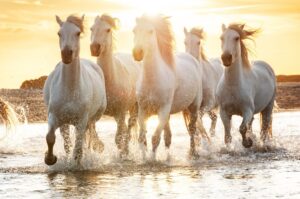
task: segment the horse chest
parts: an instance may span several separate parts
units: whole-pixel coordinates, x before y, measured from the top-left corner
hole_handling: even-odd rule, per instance
[[[242,113],[243,105],[243,101],[240,95],[233,92],[228,91],[225,96],[223,96],[220,100],[221,103],[220,104],[222,109],[226,111],[228,113],[232,115],[236,115],[234,114],[240,115]]]
[[[83,105],[78,105],[78,103],[75,103],[71,101],[66,103],[65,103],[57,109],[56,110],[59,120],[64,123],[64,122],[71,123],[76,123],[80,117],[84,114],[84,110]]]
[[[128,106],[132,104],[131,103],[135,101],[134,98],[135,98],[134,93],[134,92],[127,90],[127,91],[124,89],[110,89],[112,90],[107,89],[106,98],[107,96],[107,106],[105,112],[106,115],[108,115],[112,116],[116,113],[122,111],[123,109],[127,110]],[[134,94],[131,94],[132,93]]]

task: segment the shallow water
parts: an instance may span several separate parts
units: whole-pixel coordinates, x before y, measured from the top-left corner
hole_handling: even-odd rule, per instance
[[[150,159],[151,135],[157,122],[155,118],[150,119],[148,123],[148,153],[146,160],[142,160],[138,145],[134,141],[130,145],[130,154],[127,160],[120,160],[114,143],[115,122],[111,120],[104,120],[97,123],[97,131],[105,144],[105,149],[102,155],[86,150],[83,159],[84,170],[77,170],[71,159],[65,156],[61,136],[56,131],[57,139],[55,146],[55,153],[59,159],[55,166],[48,167],[43,163],[44,153],[47,147],[45,140],[47,129],[47,124],[29,124],[17,126],[13,131],[0,142],[0,198],[29,198],[62,197],[85,198],[231,198],[269,197],[274,198],[300,198],[300,112],[283,112],[274,114],[273,131],[273,150],[265,152],[258,145],[250,149],[244,149],[241,144],[241,137],[237,131],[242,118],[233,117],[233,141],[231,149],[227,149],[223,142],[223,127],[220,120],[218,120],[216,135],[212,140],[212,145],[203,141],[199,151],[201,157],[197,160],[190,160],[188,156],[189,138],[181,116],[172,116],[171,127],[173,134],[171,148],[168,155],[164,147],[163,138],[158,149],[156,162]],[[259,119],[256,118],[253,125],[254,132],[259,139]],[[209,126],[209,119],[204,117],[205,126]],[[4,132],[4,127],[0,125],[0,132]]]

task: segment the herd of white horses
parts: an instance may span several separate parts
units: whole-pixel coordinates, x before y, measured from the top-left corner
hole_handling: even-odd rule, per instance
[[[44,87],[44,99],[48,108],[48,132],[46,137],[48,148],[45,157],[45,164],[50,165],[56,164],[57,158],[52,150],[55,143],[55,131],[59,128],[64,141],[64,149],[67,154],[71,153],[72,143],[70,138],[69,125],[74,125],[76,130],[76,138],[73,153],[73,157],[77,165],[81,165],[84,143],[90,149],[101,153],[105,146],[99,138],[95,128],[95,123],[104,115],[113,116],[117,124],[117,131],[115,137],[115,142],[121,156],[126,156],[129,152],[128,145],[131,138],[131,131],[138,122],[139,130],[138,140],[143,158],[146,154],[147,146],[146,132],[147,134],[146,121],[151,115],[158,115],[159,122],[152,137],[152,150],[154,159],[160,141],[162,130],[164,134],[165,148],[170,148],[172,135],[169,122],[171,114],[182,112],[190,139],[190,157],[198,158],[196,147],[199,143],[199,135],[208,139],[215,134],[217,115],[216,110],[219,109],[225,132],[225,145],[231,145],[231,119],[234,114],[244,117],[239,130],[242,136],[242,145],[247,148],[252,147],[251,130],[254,114],[261,113],[261,142],[266,143],[272,136],[272,113],[276,92],[276,79],[273,70],[266,62],[260,61],[249,62],[245,40],[253,38],[257,30],[250,29],[243,24],[232,24],[228,26],[222,25],[221,46],[222,52],[221,59],[208,59],[203,52],[203,43],[204,34],[202,29],[193,28],[189,31],[184,28],[186,53],[174,53],[174,39],[169,18],[162,15],[152,16],[144,15],[136,19],[136,24],[133,30],[134,38],[134,47],[131,54],[114,53],[114,32],[117,28],[118,20],[108,15],[97,16],[91,29],[91,40],[90,47],[91,55],[97,57],[97,63],[79,57],[80,51],[80,35],[84,32],[83,21],[85,16],[79,17],[71,15],[63,22],[57,15],[56,20],[59,25],[58,31],[61,54],[61,60],[49,76]],[[202,122],[203,113],[208,113],[212,121],[209,135],[207,134]],[[126,124],[125,118],[129,112],[129,118]]]

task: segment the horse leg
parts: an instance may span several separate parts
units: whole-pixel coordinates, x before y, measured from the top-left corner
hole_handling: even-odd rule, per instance
[[[212,137],[215,136],[215,131],[217,120],[217,115],[215,111],[216,110],[212,110],[208,112],[209,116],[211,120],[211,126],[209,132],[210,130],[210,134]]]
[[[198,117],[198,108],[194,107],[196,106],[192,104],[192,105],[189,106],[188,109],[183,111],[184,116],[186,121],[187,126],[190,137],[190,156],[197,158],[199,156],[196,151],[195,144],[196,125],[196,124]],[[188,123],[187,125],[187,120],[189,120]]]
[[[171,102],[170,105],[168,105],[160,109],[158,113],[159,124],[158,125],[153,136],[152,137],[152,149],[154,160],[156,156],[156,151],[160,142],[161,137],[161,133],[162,131],[165,127],[169,120],[171,107]]]
[[[196,124],[198,131],[199,129],[199,133],[195,135],[197,136],[194,138],[198,138],[197,141],[196,145],[198,145],[196,146],[200,145],[200,138],[201,140],[200,136],[207,139],[209,143],[210,141],[210,140],[204,127],[202,118],[204,114],[204,110],[200,110],[199,113],[199,118],[198,116]]]
[[[124,146],[124,150],[123,150],[127,155],[129,151],[128,148],[129,142],[132,138],[132,134],[131,132],[133,128],[137,125],[138,110],[138,106],[137,103],[136,103],[133,108],[129,110],[130,118],[129,116],[128,123],[128,128],[126,134],[124,134],[124,142],[125,140]]]
[[[71,139],[70,138],[70,134],[69,125],[65,124],[60,127],[60,132],[63,138],[64,142],[64,149],[67,155],[69,156],[71,151],[72,145]]]
[[[58,127],[57,124],[56,119],[53,114],[49,114],[48,121],[48,133],[46,137],[47,144],[48,146],[48,150],[45,155],[45,159],[44,160],[47,165],[53,165],[57,162],[57,158],[53,153],[53,147],[55,143],[55,132]]]
[[[147,146],[147,142],[146,135],[147,131],[146,126],[146,121],[148,117],[147,113],[140,107],[138,109],[138,123],[140,128],[139,132],[139,136],[138,140],[139,142],[140,148],[142,152],[143,159],[145,159]]]
[[[130,118],[129,116],[128,123],[128,141],[132,140],[131,139],[132,133],[131,135],[131,130],[135,127],[137,126],[138,110],[138,104],[136,103],[133,108],[129,110]]]
[[[97,153],[102,153],[104,149],[104,145],[102,141],[100,140],[96,131],[96,129],[95,122],[91,122],[88,126],[88,131],[86,132],[89,132],[89,146],[87,147],[94,149],[92,150],[99,152]]]
[[[172,134],[170,127],[169,121],[168,121],[165,126],[164,131],[164,138],[165,146],[168,150],[169,149],[171,144]]]
[[[274,101],[272,101],[261,113],[261,133],[260,135],[261,139],[264,143],[270,138],[272,138],[272,114],[274,103]]]
[[[243,120],[241,125],[240,126],[239,130],[241,134],[243,139],[242,143],[245,148],[250,148],[252,146],[253,142],[251,138],[247,137],[246,133],[250,130],[251,130],[252,127],[249,126],[252,124],[253,115],[253,111],[249,109],[243,113]]]
[[[115,142],[117,146],[117,147],[121,152],[122,150],[122,146],[124,145],[123,140],[123,136],[127,130],[127,127],[125,121],[125,112],[122,112],[118,114],[115,118],[115,119],[117,123],[117,132],[115,138]]]
[[[230,144],[232,140],[231,131],[231,121],[232,115],[227,114],[225,110],[221,109],[220,110],[220,115],[224,128],[225,134],[224,136],[225,144],[228,145]]]
[[[81,161],[83,153],[83,142],[85,139],[85,134],[87,130],[87,116],[85,116],[76,126],[76,136],[75,145],[74,149],[73,154],[74,159],[77,166],[81,166]]]

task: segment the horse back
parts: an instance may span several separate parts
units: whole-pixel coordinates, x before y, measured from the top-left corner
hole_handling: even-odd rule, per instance
[[[256,61],[252,62],[252,69],[254,76],[255,94],[254,102],[255,104],[255,112],[259,112],[263,110],[272,100],[274,100],[276,93],[276,77],[274,72],[271,66],[267,63],[263,61]]]
[[[172,113],[180,111],[187,107],[193,103],[197,103],[194,105],[200,106],[202,99],[202,86],[201,75],[202,69],[201,71],[198,61],[194,57],[187,53],[178,53],[175,58],[176,70],[176,87],[175,91],[172,109]]]

